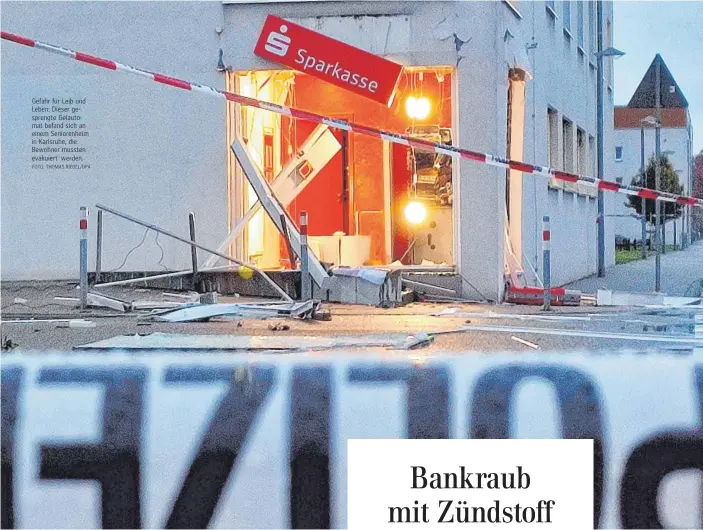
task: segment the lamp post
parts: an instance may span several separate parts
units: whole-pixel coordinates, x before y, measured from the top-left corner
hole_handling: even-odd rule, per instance
[[[655,229],[654,233],[655,241],[655,291],[659,293],[661,286],[661,255],[662,251],[661,244],[662,237],[660,228],[661,222],[661,201],[655,199]],[[661,152],[661,144],[660,137],[661,122],[659,118],[654,116],[647,116],[641,121],[655,126],[655,190],[659,190],[660,186],[661,170],[660,157],[664,154],[669,155],[674,153],[670,151]],[[656,93],[657,114],[659,114],[660,95],[659,86],[657,82]],[[659,69],[657,64],[657,74],[659,74]]]
[[[666,207],[664,207],[663,221],[661,223],[661,230],[662,254],[666,254],[666,224],[667,218],[666,211]],[[658,161],[661,157],[668,156],[666,157],[672,156],[676,152],[669,150],[661,151],[658,156]],[[660,175],[661,177],[661,168],[659,162],[657,162],[659,167]],[[658,189],[660,184],[657,184],[657,189]],[[661,204],[659,208],[661,209]],[[661,210],[660,214],[661,216]]]
[[[603,5],[602,0],[597,1],[598,14],[597,19],[597,50],[594,54],[597,60],[597,178],[602,180],[604,171],[603,118],[604,107],[603,94],[603,57],[620,57],[625,53],[612,47],[603,50]],[[598,277],[605,277],[605,235],[604,194],[602,189],[598,189],[598,223],[597,238],[598,260]]]
[[[646,198],[642,197],[641,201],[642,205],[641,228],[642,243],[641,254],[642,259],[646,259],[647,254],[646,249],[647,230],[646,223]],[[644,120],[640,120],[641,124],[641,167],[640,169],[643,176],[643,182],[645,188],[646,186],[645,150],[645,141]]]

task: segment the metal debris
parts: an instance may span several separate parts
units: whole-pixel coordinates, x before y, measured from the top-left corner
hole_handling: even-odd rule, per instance
[[[256,304],[236,303],[204,304],[187,306],[163,311],[150,316],[156,320],[170,322],[195,322],[206,321],[218,317],[257,318],[288,317],[302,319],[311,319],[319,309],[321,303],[311,300],[306,302],[280,303],[260,303]]]
[[[510,339],[525,345],[533,349],[540,350],[541,348],[540,346],[536,344],[520,338],[515,336],[511,336]]]
[[[156,351],[171,350],[204,352],[241,351],[239,352],[266,351],[284,353],[317,351],[321,350],[357,348],[394,348],[400,350],[407,349],[415,344],[424,345],[430,342],[427,337],[422,334],[409,337],[403,334],[392,334],[357,337],[333,337],[277,335],[259,336],[240,335],[186,334],[151,333],[142,335],[125,335],[74,347],[78,351]]]

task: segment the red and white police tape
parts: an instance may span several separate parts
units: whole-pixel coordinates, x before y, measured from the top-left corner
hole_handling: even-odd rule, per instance
[[[258,108],[361,134],[377,137],[393,143],[470,160],[489,165],[513,169],[524,173],[547,176],[568,182],[588,184],[600,190],[637,196],[651,200],[659,200],[703,208],[703,199],[633,186],[625,186],[618,183],[556,170],[551,168],[508,159],[495,155],[473,151],[455,146],[431,142],[396,133],[373,128],[300,110],[239,95],[234,93],[152,72],[116,62],[2,31],[1,38],[20,44],[71,58],[86,63],[111,70],[122,71],[153,79],[156,82],[182,89],[204,93],[244,105]]]

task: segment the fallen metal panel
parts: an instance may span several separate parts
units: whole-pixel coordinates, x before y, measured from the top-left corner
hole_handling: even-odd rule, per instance
[[[156,319],[171,322],[190,322],[206,320],[216,317],[230,316],[257,318],[266,318],[280,316],[300,317],[314,310],[314,302],[310,300],[305,302],[285,304],[240,304],[236,303],[200,304],[179,308],[157,314]]]
[[[250,183],[263,207],[278,230],[285,235],[281,220],[283,215],[287,220],[287,231],[291,244],[298,255],[300,254],[301,245],[300,234],[295,223],[291,218],[272,193],[268,184],[251,159],[241,138],[236,138],[231,147],[245,175]],[[329,279],[329,275],[310,248],[308,248],[309,268],[314,281],[320,288],[325,288]]]
[[[266,336],[191,334],[152,333],[147,335],[123,335],[75,347],[77,351],[100,350],[154,350],[219,351],[304,351],[354,347],[394,347],[403,349],[407,346],[426,341],[426,337],[422,336],[419,341],[411,340],[405,334],[391,334],[380,336],[356,337],[330,337],[308,336]]]

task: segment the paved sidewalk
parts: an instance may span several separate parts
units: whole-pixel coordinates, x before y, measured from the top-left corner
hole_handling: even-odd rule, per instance
[[[639,260],[607,268],[605,278],[599,278],[595,275],[567,284],[567,288],[577,289],[585,293],[594,293],[599,289],[607,289],[642,293],[655,292],[655,258],[653,254],[646,260]],[[700,287],[696,288],[694,282],[703,282],[703,241],[699,241],[683,251],[669,252],[661,256],[661,292],[673,296],[685,296],[686,290],[691,287],[687,295],[698,295]]]

